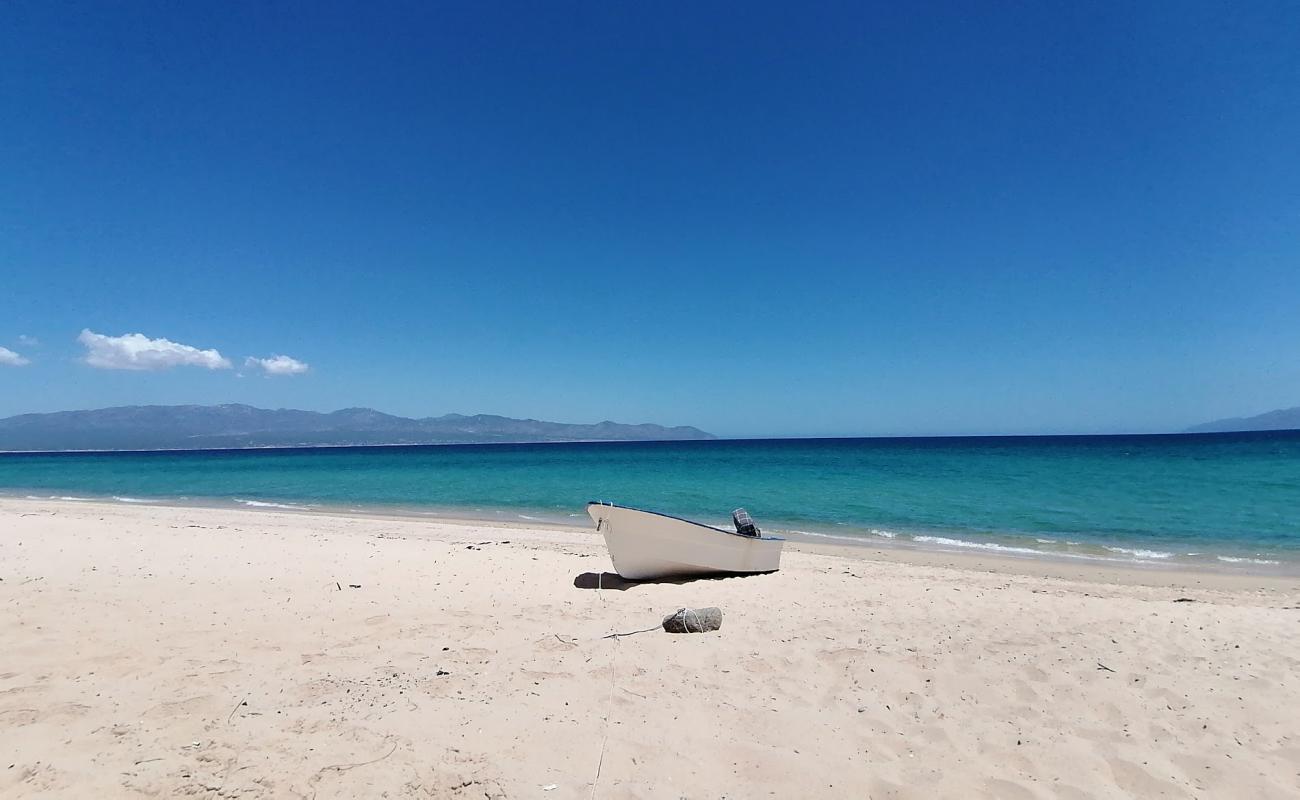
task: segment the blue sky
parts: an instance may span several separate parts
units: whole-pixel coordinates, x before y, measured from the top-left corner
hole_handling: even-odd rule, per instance
[[[1300,7],[1290,3],[942,4],[620,4],[379,3],[63,4],[13,2],[0,6],[0,341],[13,358],[0,366],[0,415],[132,403],[233,402],[327,410],[361,404],[404,415],[487,412],[571,421],[617,420],[693,424],[726,436],[1152,431],[1300,403]],[[220,360],[147,342],[145,363],[124,334],[217,352]],[[281,355],[310,368],[276,376],[248,359]]]

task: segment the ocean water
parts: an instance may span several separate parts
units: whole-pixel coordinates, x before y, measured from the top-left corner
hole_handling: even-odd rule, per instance
[[[745,506],[766,531],[833,541],[1157,564],[1208,563],[1231,569],[1288,570],[1300,565],[1300,432],[1203,435],[845,439],[490,445],[123,453],[0,454],[0,493],[12,496],[110,498],[123,502],[211,502],[268,508],[384,509],[414,513],[587,524],[583,506],[588,499],[603,499],[728,526],[731,509]]]

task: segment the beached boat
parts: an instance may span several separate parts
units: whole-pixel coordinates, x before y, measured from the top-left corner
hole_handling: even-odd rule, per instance
[[[742,509],[732,515],[738,530],[730,531],[663,514],[595,501],[587,505],[587,511],[605,538],[615,570],[623,577],[631,580],[727,574],[762,573],[778,570],[784,539],[761,534]]]

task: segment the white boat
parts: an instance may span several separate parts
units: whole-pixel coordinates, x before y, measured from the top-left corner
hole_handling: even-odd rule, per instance
[[[772,572],[778,570],[784,539],[761,534],[750,525],[753,535],[718,528],[667,515],[601,502],[590,502],[586,510],[604,536],[615,569],[620,576],[632,580],[679,577]]]

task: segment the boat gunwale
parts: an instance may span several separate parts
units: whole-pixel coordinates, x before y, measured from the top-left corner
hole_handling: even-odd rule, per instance
[[[784,537],[767,535],[749,536],[735,531],[731,531],[669,514],[642,509],[605,501],[592,500],[587,503],[588,507],[595,505],[624,509],[666,518],[685,523],[714,532],[738,537],[748,541],[787,541]]]

